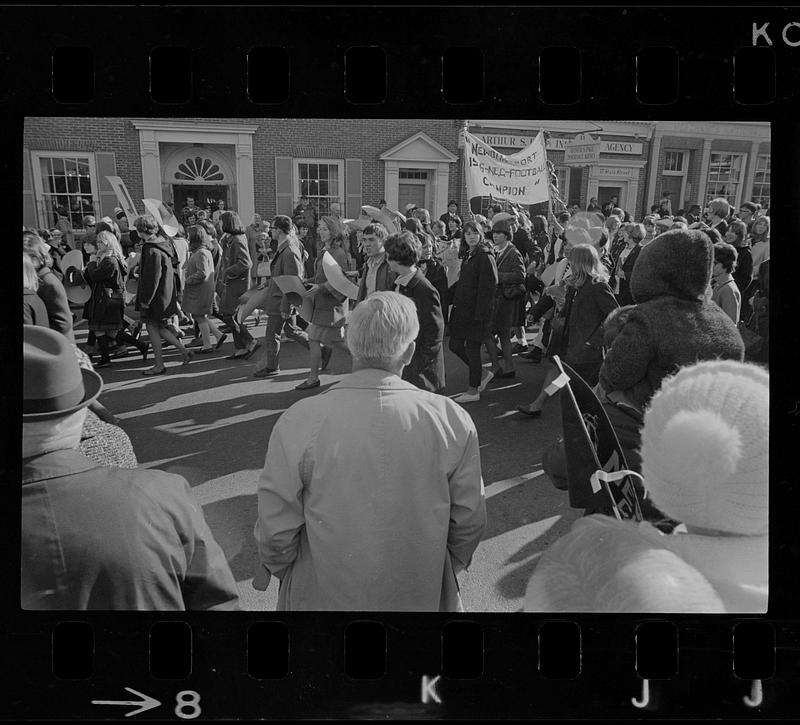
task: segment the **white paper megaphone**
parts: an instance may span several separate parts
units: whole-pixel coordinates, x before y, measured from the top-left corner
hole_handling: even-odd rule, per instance
[[[156,199],[143,199],[143,203],[148,213],[150,213],[168,236],[172,237],[176,236],[179,230],[179,222],[170,208],[166,206],[163,201]]]

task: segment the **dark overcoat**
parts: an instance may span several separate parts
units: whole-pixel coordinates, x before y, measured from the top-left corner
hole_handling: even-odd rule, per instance
[[[99,263],[93,260],[83,269],[83,277],[91,286],[91,296],[84,306],[83,317],[89,321],[90,325],[118,325],[121,329],[124,304],[120,306],[113,306],[109,304],[109,298],[107,290],[124,296],[124,288],[126,267],[121,261],[113,257],[105,257]]]
[[[439,293],[419,268],[407,285],[399,288],[399,293],[411,298],[415,302],[420,327],[413,358],[403,371],[402,378],[420,388],[432,392],[439,392],[445,388],[445,369],[443,343],[444,323]]]
[[[135,305],[135,309],[142,312],[142,317],[149,320],[158,321],[165,320],[178,312],[177,302],[180,280],[178,273],[178,257],[171,240],[159,237],[155,240],[144,243],[141,251],[140,274]],[[142,304],[149,306],[145,311],[140,308]]]
[[[156,470],[129,469],[101,466],[74,450],[61,450],[22,460],[22,523],[21,602],[23,610],[233,610],[240,609],[236,584],[223,552],[215,540],[184,478]]]
[[[494,314],[495,298],[498,281],[498,274],[493,251],[487,247],[478,245],[474,248],[462,262],[459,279],[455,286],[453,297],[453,306],[450,316],[450,333],[452,337],[482,342],[490,333]]]

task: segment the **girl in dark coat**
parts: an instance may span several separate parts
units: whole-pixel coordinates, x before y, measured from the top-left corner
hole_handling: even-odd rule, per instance
[[[125,279],[126,267],[122,250],[118,240],[111,231],[101,231],[97,236],[97,254],[83,270],[83,277],[91,286],[91,295],[84,308],[83,317],[89,321],[89,329],[95,333],[101,357],[95,368],[106,367],[111,363],[109,354],[110,340],[115,338],[137,347],[145,360],[147,353],[147,344],[139,342],[129,334],[123,331],[123,322]]]
[[[445,326],[448,322],[447,308],[449,307],[448,296],[448,283],[447,272],[444,266],[435,256],[435,247],[429,237],[425,236],[419,239],[421,243],[420,258],[418,267],[426,279],[435,288],[439,295]]]
[[[521,254],[511,242],[511,231],[503,222],[494,226],[492,232],[495,248],[498,283],[495,295],[495,309],[492,326],[492,334],[487,337],[486,344],[492,363],[491,374],[493,378],[512,378],[516,375],[513,367],[512,344],[511,340],[512,330],[518,323],[520,308],[525,302],[526,293],[525,282],[525,265]],[[502,351],[503,365],[499,363],[499,353],[493,335],[499,336]]]
[[[615,261],[614,290],[620,306],[633,305],[633,298],[630,291],[630,284],[636,260],[642,249],[641,242],[645,237],[646,233],[643,225],[630,223],[620,229],[619,236],[623,241],[624,247],[617,256]]]
[[[469,389],[453,400],[461,403],[474,402],[480,399],[480,393],[490,379],[490,371],[483,373],[480,352],[482,343],[491,332],[498,275],[493,251],[485,242],[482,230],[476,223],[470,221],[463,226],[463,238],[468,250],[460,269],[460,275],[452,299],[453,305],[450,316],[450,350],[469,366]]]
[[[565,284],[549,288],[549,299],[560,308],[558,315],[563,321],[563,333],[555,334],[548,349],[548,356],[558,355],[591,385],[596,384],[603,359],[603,322],[610,313],[619,306],[608,284],[608,271],[602,263],[596,247],[589,244],[579,244],[570,248],[567,255],[570,267],[569,276],[565,278]],[[553,365],[547,375],[537,398],[527,406],[519,406],[517,410],[531,417],[540,417],[543,405],[550,395],[546,390],[559,374],[557,368]]]
[[[136,218],[134,225],[142,244],[140,267],[140,275],[135,307],[140,313],[142,322],[146,325],[153,350],[154,366],[141,373],[147,376],[161,375],[166,373],[162,350],[162,338],[177,348],[183,357],[183,365],[189,364],[193,356],[167,326],[169,318],[178,311],[177,299],[179,280],[177,267],[178,259],[173,244],[168,237],[159,235],[159,227],[153,215],[147,214]]]
[[[241,296],[247,291],[249,283],[249,271],[252,265],[246,236],[238,214],[232,211],[225,211],[219,219],[223,233],[222,246],[223,252],[217,276],[217,287],[220,297],[219,309],[221,318],[233,334],[234,352],[226,359],[249,359],[260,345],[247,330],[244,324],[237,321],[235,314]]]
[[[752,311],[749,300],[745,293],[751,285],[753,266],[752,252],[747,234],[747,227],[745,223],[737,219],[731,222],[725,236],[725,241],[735,247],[737,252],[736,268],[733,272],[733,278],[741,293],[741,303],[740,320],[748,320]]]

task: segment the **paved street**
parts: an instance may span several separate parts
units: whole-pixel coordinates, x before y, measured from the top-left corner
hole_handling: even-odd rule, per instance
[[[306,376],[308,353],[294,342],[282,346],[280,377],[264,380],[251,377],[256,361],[225,361],[233,346],[228,342],[218,354],[198,355],[190,366],[182,367],[175,349],[167,348],[165,377],[144,378],[139,372],[152,364],[151,356],[144,364],[137,352],[115,360],[111,368],[100,370],[106,385],[100,401],[120,419],[133,444],[141,465],[183,475],[189,481],[215,536],[225,552],[239,586],[244,609],[274,610],[278,583],[273,580],[267,592],[255,592],[249,584],[258,561],[252,532],[257,513],[256,482],[264,461],[270,430],[280,414],[296,401],[311,394],[292,390]],[[461,576],[462,594],[467,611],[519,611],[526,585],[538,555],[570,526],[580,513],[569,508],[565,493],[555,490],[541,468],[542,453],[560,431],[560,410],[553,400],[541,419],[531,420],[515,412],[515,405],[535,397],[544,374],[544,366],[518,361],[516,379],[492,383],[480,402],[467,406],[479,431],[489,524],[469,571]],[[467,367],[447,351],[447,394],[453,395],[466,389]],[[322,376],[323,390],[349,372],[350,359],[335,353],[328,374]],[[263,325],[250,331],[260,340],[264,331]],[[78,342],[85,341],[85,327],[77,332]]]

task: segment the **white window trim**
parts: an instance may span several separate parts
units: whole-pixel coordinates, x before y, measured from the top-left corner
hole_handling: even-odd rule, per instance
[[[662,176],[669,176],[682,177],[681,185],[678,203],[673,209],[676,213],[678,209],[685,208],[686,189],[687,183],[688,151],[680,149],[665,149],[665,164],[666,162],[666,153],[681,153],[681,166],[680,170],[670,170],[662,169]]]
[[[43,204],[45,199],[40,160],[44,158],[87,158],[89,163],[92,203],[95,210],[100,208],[100,203],[97,180],[98,176],[94,152],[74,151],[31,151],[31,159],[36,215],[39,228],[49,229],[53,226],[50,220],[44,219],[44,209]],[[84,234],[86,230],[76,229],[74,234]],[[95,211],[95,216],[99,219],[99,213]]]
[[[767,184],[769,192],[768,196],[771,205],[771,153],[760,153],[756,155],[755,168],[752,188],[751,191],[751,198],[755,196],[755,188],[757,184],[762,185],[755,181],[755,175],[759,170],[759,161],[763,158],[768,160],[765,169],[770,171],[770,180]]]
[[[301,193],[300,188],[300,181],[299,164],[316,164],[335,165],[338,167],[339,179],[339,194],[336,200],[343,209],[344,207],[346,195],[345,165],[344,159],[308,158],[293,158],[293,172],[292,176],[293,196],[292,205],[297,204]]]
[[[741,170],[741,175],[737,185],[737,189],[735,199],[733,203],[736,210],[740,207],[743,192],[746,181],[746,172],[749,154],[745,152],[718,150],[714,150],[709,153],[708,167],[705,171],[706,183],[705,195],[707,198],[703,200],[703,209],[715,197],[708,194],[708,188],[711,183],[710,174],[712,158],[715,154],[719,155],[738,156],[742,157]]]
[[[435,177],[435,170],[428,168],[413,166],[404,166],[400,165],[398,168],[398,207],[399,205],[399,185],[418,185],[424,187],[424,203],[422,208],[430,208],[432,199],[432,177]],[[399,178],[399,172],[403,170],[412,171],[423,171],[427,173],[426,179],[407,179]],[[398,209],[402,213],[406,210]],[[431,214],[433,218],[433,212]]]

